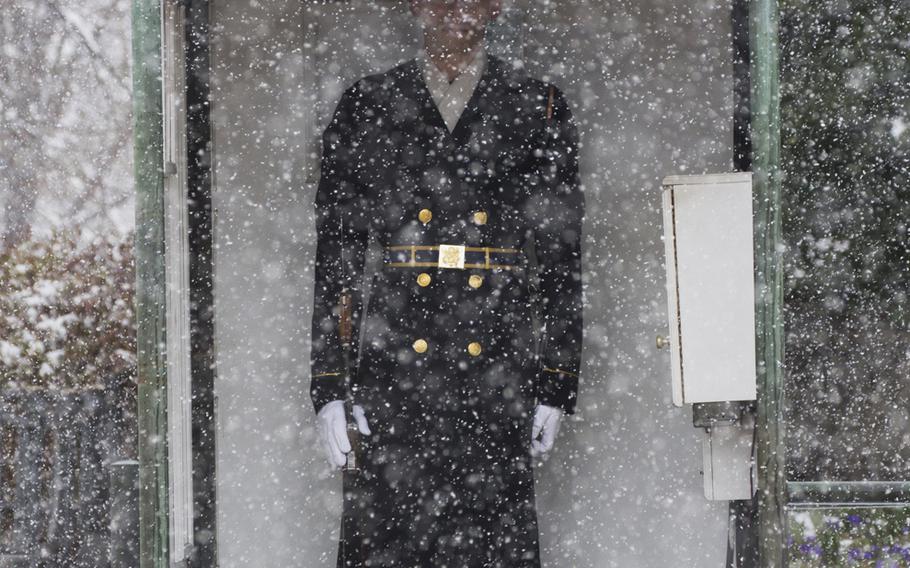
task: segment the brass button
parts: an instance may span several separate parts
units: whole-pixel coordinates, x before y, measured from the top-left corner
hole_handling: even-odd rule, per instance
[[[427,273],[424,272],[419,274],[417,278],[417,282],[420,286],[424,287],[430,284],[431,280],[431,276]]]
[[[482,348],[481,347],[480,343],[476,342],[471,342],[468,346],[468,351],[472,356],[476,356],[480,354]]]
[[[420,210],[418,217],[421,222],[425,224],[431,220],[432,216],[432,212],[428,209],[424,208],[424,209]]]
[[[413,344],[413,348],[416,352],[420,353],[424,353],[427,349],[428,345],[424,339],[417,339]]]
[[[477,288],[481,286],[483,281],[483,277],[476,274],[474,274],[469,277],[468,284],[473,288]]]
[[[474,213],[474,222],[480,225],[486,224],[487,220],[487,213],[484,211],[478,211]]]

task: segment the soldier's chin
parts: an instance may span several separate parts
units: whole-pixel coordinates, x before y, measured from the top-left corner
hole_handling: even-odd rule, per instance
[[[445,26],[441,30],[442,34],[453,40],[453,43],[462,43],[473,38],[478,35],[478,30],[475,28],[465,28],[457,26]]]

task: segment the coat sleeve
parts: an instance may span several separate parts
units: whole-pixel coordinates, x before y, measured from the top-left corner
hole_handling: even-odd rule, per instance
[[[541,182],[535,204],[535,247],[538,267],[540,312],[542,329],[536,381],[537,402],[562,409],[568,415],[575,412],[581,361],[583,333],[582,240],[585,200],[579,174],[577,128],[568,105],[561,91],[554,87],[552,121],[546,130],[545,145],[540,168]]]
[[[350,370],[345,367],[339,328],[341,291],[347,284],[352,296],[351,329],[352,344],[349,362],[352,366],[357,359],[360,324],[362,317],[362,288],[365,254],[370,239],[363,191],[355,175],[359,147],[357,132],[362,125],[360,121],[362,101],[355,83],[344,92],[322,137],[322,154],[319,181],[313,205],[317,238],[314,277],[314,294],[311,326],[310,393],[316,413],[329,401],[346,398],[345,376]]]

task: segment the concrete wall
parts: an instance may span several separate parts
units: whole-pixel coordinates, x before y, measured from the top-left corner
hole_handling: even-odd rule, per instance
[[[690,408],[676,409],[670,402],[668,353],[654,350],[654,335],[667,333],[659,181],[666,174],[730,171],[732,151],[732,101],[728,3],[702,2],[521,2],[509,8],[491,34],[491,51],[520,59],[537,76],[549,75],[567,93],[581,127],[583,175],[588,204],[585,247],[586,345],[578,414],[563,422],[552,457],[537,471],[540,526],[545,566],[722,567],[726,544],[726,502],[707,502],[702,495],[700,448]],[[313,222],[311,213],[319,135],[342,89],[363,74],[382,70],[413,55],[418,41],[405,3],[356,1],[304,6],[297,2],[240,3],[214,0],[212,10],[217,376],[219,557],[222,568],[264,565],[279,567],[334,566],[341,503],[340,480],[329,471],[318,443],[308,392],[308,338],[312,296]]]

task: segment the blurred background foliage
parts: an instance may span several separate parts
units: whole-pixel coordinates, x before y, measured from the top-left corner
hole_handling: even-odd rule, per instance
[[[49,238],[32,238],[0,253],[0,389],[38,387],[52,389],[71,389],[102,385],[108,378],[136,369],[136,328],[134,304],[133,232],[121,237],[97,237],[80,244],[74,231],[54,230]]]
[[[865,1],[814,0],[783,0],[780,5],[781,105],[781,159],[783,174],[785,261],[785,317],[790,479],[813,480],[910,479],[910,327],[908,323],[908,281],[910,266],[910,3],[905,0]]]

